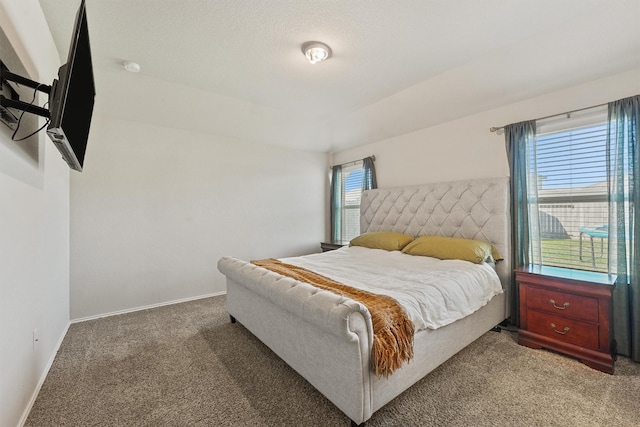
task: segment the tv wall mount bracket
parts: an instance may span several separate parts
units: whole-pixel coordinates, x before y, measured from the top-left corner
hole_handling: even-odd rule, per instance
[[[18,100],[8,98],[3,95],[0,95],[0,106],[8,108],[14,108],[18,110],[27,112],[41,116],[46,118],[50,118],[50,110]],[[3,68],[1,74],[1,80],[14,82],[21,85],[35,89],[48,95],[50,95],[52,90],[52,86],[39,83],[11,72]]]

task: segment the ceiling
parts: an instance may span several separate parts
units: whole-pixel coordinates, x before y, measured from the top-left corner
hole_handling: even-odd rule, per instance
[[[640,67],[640,0],[299,0],[86,0],[96,83],[96,114],[239,139],[316,151],[335,151],[388,138],[567,87]],[[66,59],[73,23],[80,0],[39,0],[63,63]],[[300,51],[302,43],[315,39],[330,44],[334,55],[326,62],[311,65]],[[122,60],[138,62],[143,70],[136,74],[123,71]]]

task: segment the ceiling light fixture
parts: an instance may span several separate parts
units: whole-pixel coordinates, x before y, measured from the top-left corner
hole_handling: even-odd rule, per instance
[[[310,62],[312,64],[323,61],[331,57],[332,52],[329,46],[321,42],[314,41],[305,42],[302,46],[302,51]]]
[[[139,64],[131,61],[123,61],[123,63],[122,64],[125,70],[131,72],[135,73],[140,72],[141,68]]]

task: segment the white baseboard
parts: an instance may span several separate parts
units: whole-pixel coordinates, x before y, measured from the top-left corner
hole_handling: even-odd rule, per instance
[[[124,314],[133,312],[155,308],[201,299],[218,296],[226,294],[226,291],[221,291],[219,292],[192,297],[191,297],[159,303],[143,306],[127,309],[91,316],[89,316],[71,320],[71,323],[78,323],[91,320]]]
[[[68,331],[69,327],[71,323],[69,322],[66,326],[57,343],[48,361],[27,405],[18,423],[18,427],[22,427],[25,423],[32,408],[42,387],[47,376],[54,362],[55,358],[66,335]]]

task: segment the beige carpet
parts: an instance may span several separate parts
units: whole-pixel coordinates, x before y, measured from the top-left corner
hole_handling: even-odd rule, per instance
[[[230,324],[224,305],[224,297],[216,297],[71,325],[58,354],[27,421],[26,426],[347,426],[350,420],[238,323]],[[514,334],[489,332],[379,411],[368,421],[369,426],[640,426],[640,365],[620,357],[613,376],[595,371],[569,358],[546,351],[528,349],[517,345]]]

